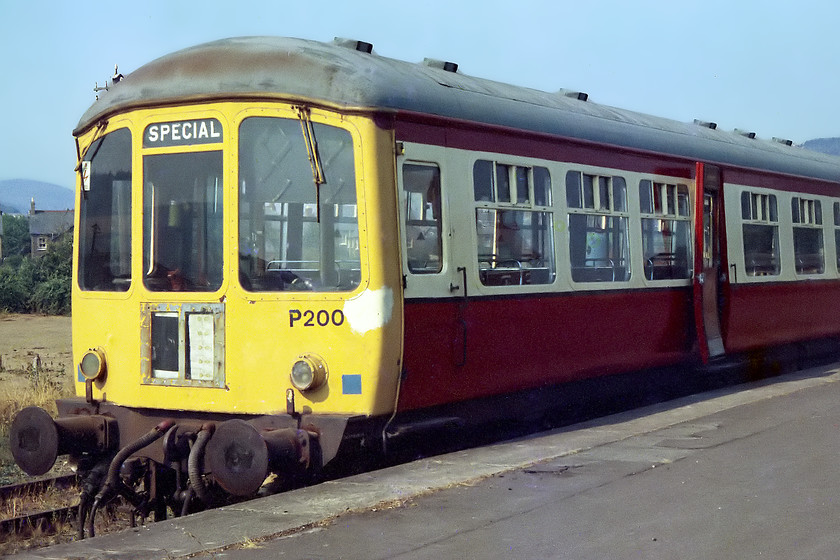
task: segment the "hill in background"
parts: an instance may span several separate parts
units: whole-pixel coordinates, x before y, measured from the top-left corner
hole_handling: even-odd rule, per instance
[[[801,147],[814,151],[832,155],[840,155],[840,137],[834,137],[832,138],[822,138],[810,140],[803,143]]]
[[[74,193],[72,189],[49,183],[25,179],[0,180],[0,212],[9,213],[28,214],[30,209],[30,200],[34,198],[38,210],[62,210],[74,208]]]

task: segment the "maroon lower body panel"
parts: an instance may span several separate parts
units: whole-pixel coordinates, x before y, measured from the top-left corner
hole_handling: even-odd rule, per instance
[[[548,294],[538,296],[405,301],[405,326],[404,377],[401,385],[399,407],[402,411],[507,393],[604,375],[678,363],[689,359],[695,339],[690,287],[675,289]]]
[[[723,321],[724,343],[727,353],[739,352],[762,347],[774,346],[804,340],[840,335],[840,282],[832,281],[798,282],[730,285]]]

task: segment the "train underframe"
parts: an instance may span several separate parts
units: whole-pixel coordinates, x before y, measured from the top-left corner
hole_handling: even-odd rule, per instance
[[[19,465],[30,474],[42,474],[50,469],[59,455],[70,455],[81,477],[78,537],[93,536],[96,512],[119,497],[132,507],[132,519],[152,517],[156,521],[298,487],[338,473],[346,474],[380,459],[399,448],[411,447],[412,442],[421,442],[425,452],[435,453],[604,415],[723,386],[803,368],[840,359],[840,338],[830,337],[749,351],[704,365],[695,359],[663,367],[586,379],[403,412],[391,417],[285,414],[253,416],[131,408],[77,397],[58,401],[59,418],[53,419],[45,410],[33,406],[18,413],[10,430],[11,449]]]
[[[77,397],[58,401],[58,417],[54,419],[40,407],[28,407],[16,416],[10,431],[11,450],[19,466],[30,475],[43,474],[51,468],[59,455],[69,455],[80,476],[81,486],[78,529],[80,539],[94,534],[94,521],[98,510],[120,497],[132,508],[132,525],[137,518],[165,519],[170,513],[178,516],[262,495],[278,492],[314,482],[342,449],[371,443],[371,429],[385,421],[337,415],[310,415],[288,414],[249,416],[130,408],[106,402],[93,402]]]

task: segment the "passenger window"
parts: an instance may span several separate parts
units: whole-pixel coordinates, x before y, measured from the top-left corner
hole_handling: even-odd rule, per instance
[[[595,208],[595,186],[597,182],[597,177],[584,174],[582,184],[582,191],[583,207],[593,209]]]
[[[408,164],[403,164],[403,186],[405,193],[405,234],[408,268],[412,274],[434,274],[442,271],[442,241],[441,192],[440,171],[437,166],[424,164]]]
[[[551,184],[550,175],[547,169],[540,167],[536,167],[532,169],[534,188],[534,206],[552,206],[551,189]]]
[[[496,183],[496,193],[498,202],[511,202],[510,183],[510,175],[511,167],[506,165],[496,164],[496,171],[495,175]]]
[[[517,166],[515,169],[516,187],[516,204],[525,204],[529,203],[529,180],[528,175],[529,169],[525,167],[521,167]]]
[[[569,215],[569,243],[572,280],[576,282],[609,282],[629,280],[631,275],[629,259],[628,218],[626,204],[626,183],[623,177],[593,175],[570,170],[566,176],[566,193]]]
[[[556,275],[554,260],[550,175],[546,168],[503,164],[480,159],[474,166],[474,190],[476,202],[476,227],[478,243],[477,258],[481,283],[489,286],[508,285],[547,284],[553,282]]]
[[[493,176],[493,162],[484,160],[477,160],[474,165],[473,175],[474,181],[474,197],[475,201],[490,202],[495,202]]]
[[[799,197],[792,197],[792,214],[795,267],[797,274],[821,274],[825,271],[821,204],[819,200],[808,199]]]
[[[684,279],[690,276],[691,217],[689,211],[689,193],[687,185],[662,183],[649,180],[642,180],[639,185],[640,201],[640,208],[642,216],[642,240],[645,276],[649,280]]]
[[[745,267],[746,274],[750,276],[775,276],[780,274],[779,244],[778,235],[778,218],[776,196],[767,194],[744,191],[741,196],[741,206]]]
[[[581,190],[582,186],[581,181],[581,173],[577,172],[571,171],[567,173],[566,180],[566,200],[568,208],[583,208],[582,201]]]

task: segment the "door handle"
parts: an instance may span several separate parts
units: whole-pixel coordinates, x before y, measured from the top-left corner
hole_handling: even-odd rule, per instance
[[[467,294],[467,288],[466,267],[457,267],[457,271],[461,273],[462,285],[456,285],[450,281],[450,292],[455,292],[459,290],[463,286],[464,291],[463,296],[466,300]]]

